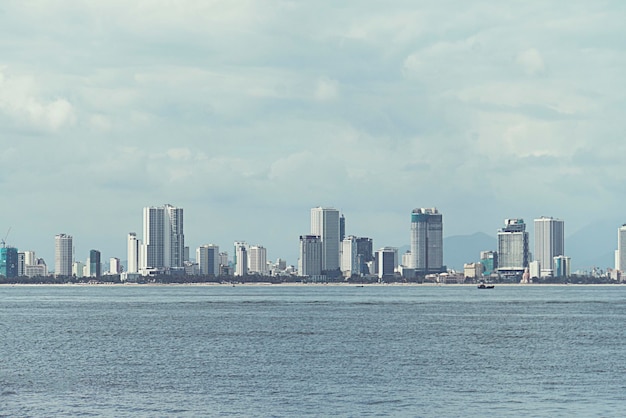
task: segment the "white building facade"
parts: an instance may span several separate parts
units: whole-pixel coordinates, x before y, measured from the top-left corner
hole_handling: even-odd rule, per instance
[[[268,275],[267,255],[267,251],[265,247],[256,245],[257,246],[251,246],[248,251],[248,259],[249,263],[248,268],[248,272],[251,274]]]
[[[541,273],[541,277],[549,277],[553,275],[555,269],[554,262],[554,257],[560,256],[564,256],[564,221],[550,217],[542,217],[534,220],[534,259],[540,263]]]
[[[73,249],[73,241],[72,236],[65,234],[59,234],[55,236],[55,276],[72,276]]]
[[[353,236],[349,236],[344,238],[342,242],[341,261],[341,270],[344,277],[348,278],[354,275],[360,275],[360,258],[359,260],[357,237]]]
[[[138,273],[139,269],[140,261],[141,245],[141,241],[137,238],[136,233],[132,232],[128,234],[127,241],[127,264],[126,273]]]
[[[626,269],[626,224],[625,224],[618,228],[617,249],[615,255],[615,269],[624,272]]]
[[[322,271],[328,271],[339,270],[340,266],[340,216],[339,211],[333,208],[317,207],[311,209],[311,235],[319,236],[322,246]]]
[[[244,276],[248,275],[248,245],[244,242],[235,243],[235,269],[234,276]]]

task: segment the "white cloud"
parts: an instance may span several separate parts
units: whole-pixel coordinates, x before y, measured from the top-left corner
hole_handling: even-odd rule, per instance
[[[316,100],[321,101],[326,101],[333,100],[337,98],[339,94],[338,89],[338,83],[336,80],[332,80],[323,78],[318,80],[314,95]]]
[[[38,129],[55,131],[67,126],[73,125],[76,121],[75,109],[70,102],[63,98],[56,98],[48,99],[42,98],[35,79],[29,76],[15,76],[11,74],[7,75],[6,71],[0,71],[0,111],[11,118],[17,123]]]
[[[539,205],[551,200],[547,178],[577,184],[587,173],[585,199],[608,185],[607,178],[622,179],[617,157],[623,149],[624,104],[620,94],[624,86],[623,6],[575,1],[557,6],[533,0],[515,5],[482,1],[423,2],[418,9],[409,1],[347,3],[339,8],[334,2],[232,1],[110,1],[104,2],[10,2],[3,6],[3,68],[0,72],[0,126],[13,151],[1,155],[9,181],[0,184],[0,192],[11,193],[18,202],[32,202],[32,189],[51,206],[74,198],[79,189],[128,207],[169,201],[185,206],[188,214],[220,209],[223,231],[216,241],[233,242],[228,228],[255,229],[234,219],[235,208],[304,206],[303,213],[281,212],[274,225],[290,238],[307,231],[293,231],[293,224],[307,217],[307,206],[323,203],[360,210],[367,206],[369,220],[352,224],[354,234],[367,227],[379,244],[403,244],[406,224],[398,231],[370,220],[406,212],[417,205],[436,205],[446,210],[447,234],[491,229],[489,215],[475,217],[476,226],[459,220],[469,211],[481,213],[490,198],[489,212],[503,219],[521,200]],[[24,204],[23,212],[7,213],[28,229],[39,205]],[[581,201],[574,193],[561,201],[565,219]],[[497,196],[513,183],[517,184],[515,202]],[[623,208],[623,199],[615,192],[605,206]],[[275,240],[264,245],[292,251],[292,243]],[[109,204],[90,208],[100,219],[106,219]],[[95,231],[68,231],[97,238],[99,226],[83,226]],[[543,185],[541,203],[528,185]],[[58,214],[68,226],[80,216]],[[56,186],[71,178],[73,187],[61,190]],[[601,165],[604,171],[588,170]]]
[[[517,55],[516,61],[528,75],[535,75],[539,74],[543,72],[545,68],[543,59],[541,55],[537,49],[533,48],[529,48],[521,52]]]

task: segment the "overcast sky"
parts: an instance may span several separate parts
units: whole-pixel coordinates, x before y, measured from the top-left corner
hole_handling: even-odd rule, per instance
[[[130,230],[141,234],[142,208],[170,203],[184,208],[186,243],[192,248],[213,242],[231,254],[234,240],[267,246],[269,256],[297,264],[298,236],[309,232],[310,208],[319,205],[341,208],[347,219],[347,233],[374,238],[375,247],[408,245],[411,209],[436,206],[444,215],[444,236],[482,231],[494,236],[505,218],[551,216],[564,219],[567,235],[600,218],[620,219],[626,208],[626,117],[626,3],[621,1],[341,1],[117,1],[3,1],[0,5],[0,193],[2,200],[0,235],[12,227],[7,241],[21,250],[34,250],[53,268],[54,234],[73,234],[77,260],[86,260],[90,248],[100,249],[104,256],[126,258],[126,235]]]

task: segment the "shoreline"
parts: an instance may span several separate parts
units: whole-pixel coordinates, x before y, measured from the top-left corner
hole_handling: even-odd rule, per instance
[[[365,283],[361,284],[357,283],[298,283],[300,282],[286,283],[256,282],[242,283],[216,283],[212,282],[208,283],[199,282],[197,283],[144,283],[140,284],[136,283],[65,283],[61,284],[51,283],[32,283],[0,284],[0,288],[7,287],[182,287],[239,287],[243,286],[248,287],[327,287],[425,287],[476,287],[478,284],[462,283],[447,284],[433,283]],[[588,284],[580,283],[529,283],[525,284],[515,283],[494,283],[495,287],[570,287],[574,286],[579,287],[612,287],[619,286],[623,283],[616,283],[612,284],[604,283],[592,283]]]

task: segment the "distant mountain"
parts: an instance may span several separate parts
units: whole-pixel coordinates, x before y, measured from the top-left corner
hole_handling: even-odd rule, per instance
[[[591,270],[594,266],[604,270],[608,267],[614,267],[614,252],[617,246],[617,230],[621,224],[619,220],[608,219],[595,222],[586,226],[565,238],[565,255],[572,259],[572,272],[579,270]],[[468,235],[457,235],[444,238],[444,263],[448,269],[462,270],[464,264],[479,261],[481,251],[492,250],[497,252],[497,238],[481,232]],[[410,250],[409,244],[398,248],[398,253],[401,263],[401,255]],[[534,249],[534,237],[530,235],[529,249],[532,253]]]
[[[448,269],[454,269],[462,272],[464,263],[478,262],[480,259],[480,252],[490,250],[497,251],[497,239],[482,232],[478,232],[470,235],[461,235],[451,236],[444,238],[444,263]]]
[[[612,220],[608,219],[595,222],[584,227],[565,239],[565,255],[571,257],[572,265],[572,272],[578,270],[589,270],[593,267],[598,267],[602,269],[609,267],[614,267],[614,252],[617,247],[617,230],[622,223],[618,220]]]

